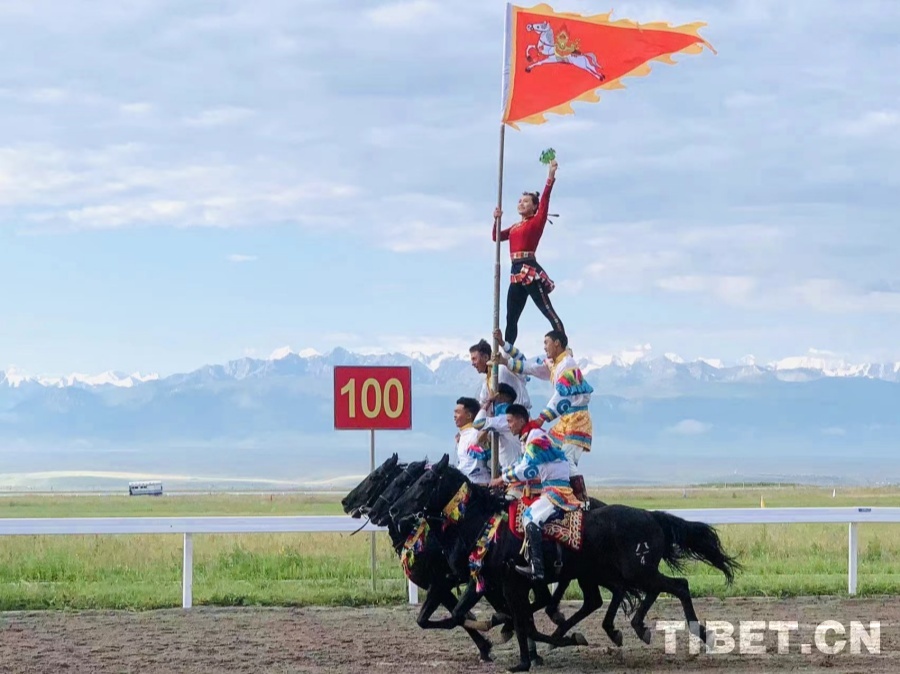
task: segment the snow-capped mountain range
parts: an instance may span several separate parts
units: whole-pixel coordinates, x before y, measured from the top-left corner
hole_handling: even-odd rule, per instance
[[[368,463],[368,443],[359,433],[334,430],[333,368],[337,365],[408,365],[413,373],[412,430],[380,434],[378,456],[397,450],[405,460],[454,452],[453,409],[459,396],[475,396],[482,382],[465,353],[355,353],[339,347],[326,353],[282,348],[263,358],[246,357],[173,375],[107,372],[98,375],[34,376],[9,368],[0,373],[0,488],[26,473],[105,471],[117,474],[216,476],[224,478],[290,479],[304,483],[364,472]],[[766,364],[749,357],[732,364],[705,357],[688,362],[672,354],[654,356],[643,347],[616,356],[576,356],[595,391],[590,406],[594,422],[594,446],[583,468],[589,479],[658,482],[734,479],[776,475],[868,480],[900,479],[900,363],[848,363],[819,352]],[[550,383],[533,379],[528,386],[534,410],[548,401]]]
[[[782,381],[808,381],[824,377],[855,377],[900,382],[900,362],[868,363],[852,363],[840,358],[814,352],[809,355],[789,357],[773,362],[762,363],[752,356],[746,356],[731,364],[715,358],[701,358],[688,362],[672,352],[652,358],[647,347],[619,354],[577,358],[585,374],[622,381],[638,378],[655,378],[680,375],[702,381],[733,382],[746,382],[776,379]],[[267,358],[241,358],[222,365],[208,365],[189,373],[170,375],[178,379],[194,376],[241,379],[247,377],[297,373],[326,375],[334,365],[351,364],[414,365],[418,379],[428,383],[454,383],[462,374],[471,374],[468,354],[449,352],[425,353],[416,351],[387,353],[351,352],[339,347],[325,354],[312,349],[292,350],[289,346],[277,349]],[[28,384],[59,388],[72,387],[111,387],[130,388],[162,379],[158,374],[127,373],[108,371],[94,375],[75,373],[63,376],[43,376],[26,373],[13,366],[0,373],[0,386],[19,387]]]
[[[58,377],[32,375],[21,371],[17,368],[11,367],[4,372],[0,370],[0,385],[6,384],[11,387],[17,387],[27,383],[34,383],[48,387],[63,387],[79,385],[86,386],[111,386],[129,388],[141,383],[159,380],[159,374],[151,374],[145,375],[138,372],[127,374],[115,371],[108,371],[95,375],[76,373]]]

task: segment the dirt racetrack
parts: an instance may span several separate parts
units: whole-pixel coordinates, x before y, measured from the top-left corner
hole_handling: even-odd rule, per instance
[[[494,663],[479,664],[473,644],[463,631],[423,631],[416,626],[413,607],[375,608],[222,609],[198,607],[189,611],[171,610],[144,612],[97,611],[83,612],[20,612],[0,614],[0,671],[4,674],[60,673],[75,674],[118,674],[149,671],[173,673],[301,673],[431,671],[446,673],[501,672],[517,662],[513,642],[494,646]],[[623,649],[616,649],[601,630],[602,609],[575,628],[586,636],[590,645],[547,652],[546,644],[538,647],[546,662],[532,671],[585,672],[857,672],[869,674],[900,672],[900,601],[892,598],[845,600],[833,598],[695,600],[700,620],[726,620],[733,624],[735,648],[729,653],[690,653],[685,631],[676,633],[676,653],[666,654],[664,631],[656,631],[649,647],[638,640],[620,612],[616,624],[626,634]],[[765,654],[741,654],[741,620],[798,621],[798,630],[790,633],[789,653],[778,654],[778,630],[763,631],[760,642]],[[851,654],[850,626],[854,619],[869,629],[871,621],[880,621],[880,653],[870,654],[865,644]],[[830,656],[815,646],[815,627],[827,619],[841,623],[848,632],[842,636],[829,632],[825,640],[830,647],[838,639],[848,639],[841,652]],[[647,625],[656,630],[658,620],[682,620],[679,603],[667,598],[659,600],[648,616]],[[551,624],[542,613],[538,615],[539,628],[549,632]],[[569,602],[563,608],[569,616],[576,606]],[[802,644],[810,644],[809,655],[801,652]],[[497,628],[489,634],[495,639],[499,636]],[[479,616],[488,610],[479,604]]]

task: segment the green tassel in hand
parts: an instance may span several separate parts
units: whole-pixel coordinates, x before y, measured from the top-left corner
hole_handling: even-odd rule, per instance
[[[556,154],[554,148],[548,148],[541,153],[540,158],[540,162],[544,164],[548,164],[556,158]]]

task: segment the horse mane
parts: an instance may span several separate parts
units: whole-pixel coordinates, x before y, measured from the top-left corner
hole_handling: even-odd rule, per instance
[[[452,477],[457,479],[460,483],[464,482],[468,484],[472,497],[473,501],[484,504],[487,511],[491,514],[505,510],[507,506],[506,498],[501,494],[495,493],[488,487],[474,483],[464,474],[460,470],[454,466],[447,464],[443,469],[440,476],[442,480],[446,477]]]

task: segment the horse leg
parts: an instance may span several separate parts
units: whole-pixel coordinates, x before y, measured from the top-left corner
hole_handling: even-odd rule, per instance
[[[546,584],[541,583],[537,584],[534,588],[536,600],[531,606],[532,614],[543,608],[548,616],[554,624],[559,625],[566,619],[564,614],[559,611],[559,606],[561,599],[568,587],[571,581],[568,579],[558,581],[556,591],[551,595]]]
[[[544,59],[530,63],[525,69],[526,72],[530,72],[536,67],[543,65],[549,64],[560,63],[559,59],[555,55],[551,55]]]
[[[451,612],[453,621],[459,626],[466,626],[477,629],[485,628],[480,631],[486,631],[493,627],[492,621],[481,621],[467,620],[469,613],[482,597],[482,593],[476,591],[474,582],[469,582],[464,591],[459,598],[456,605]]]
[[[617,647],[623,646],[623,635],[621,631],[615,628],[615,624],[614,620],[616,612],[621,605],[625,594],[621,589],[615,588],[612,592],[612,596],[602,623],[602,627],[609,637]]]
[[[480,623],[475,624],[474,615],[469,612],[477,603],[481,595],[471,590],[471,583],[457,600],[447,585],[442,593],[433,583],[419,616],[425,613],[425,609],[434,595],[434,606],[430,609],[429,616],[436,608],[438,603],[442,603],[450,612],[450,617],[439,620],[428,620],[425,629],[453,629],[460,626],[476,629],[483,627],[482,631],[490,630],[490,625],[486,620],[484,626]]]
[[[490,628],[503,625],[497,644],[504,644],[514,637],[513,619],[508,612],[502,592],[502,588],[498,593],[497,589],[490,585],[486,589],[483,595],[485,599],[496,612],[490,619]]]
[[[640,640],[646,644],[650,644],[650,638],[653,634],[644,622],[644,620],[647,616],[647,612],[659,596],[659,589],[648,589],[640,605],[631,618],[631,625]]]
[[[421,608],[416,620],[419,627],[423,629],[455,629],[459,624],[453,616],[453,611],[457,604],[456,598],[448,587],[445,592],[435,584],[433,584]],[[431,616],[439,605],[443,605],[451,613],[451,617],[438,620],[430,620]]]
[[[515,579],[503,583],[504,594],[513,618],[513,623],[519,649],[519,663],[508,669],[509,672],[520,672],[529,671],[531,667],[531,655],[528,636],[529,629],[533,623],[533,615],[530,609],[527,587],[521,588],[522,581]]]
[[[433,585],[417,618],[417,623],[421,629],[430,629],[435,628],[429,619],[437,607],[438,603],[442,604],[448,611],[452,613],[457,603],[456,598],[449,588],[439,588]],[[473,629],[464,627],[466,632],[474,642],[479,652],[479,657],[482,662],[490,662],[494,659],[491,656],[492,643],[479,632]],[[432,600],[432,594],[437,598]]]
[[[598,585],[585,582],[579,579],[578,583],[582,591],[584,600],[582,605],[575,613],[556,628],[550,639],[557,642],[567,640],[565,644],[556,645],[586,645],[586,641],[581,634],[575,633],[569,637],[564,637],[567,631],[579,622],[602,606],[603,600]]]
[[[659,576],[662,586],[662,590],[676,597],[680,600],[690,632],[694,634],[705,644],[707,638],[707,634],[705,626],[701,624],[693,606],[688,581],[684,578],[675,578],[666,576],[660,573]]]

